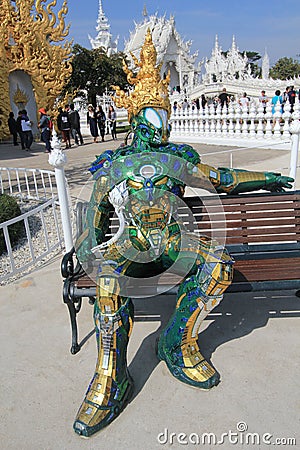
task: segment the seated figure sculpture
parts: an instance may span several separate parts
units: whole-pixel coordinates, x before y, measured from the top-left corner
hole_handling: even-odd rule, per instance
[[[127,107],[131,128],[132,140],[114,151],[106,151],[95,160],[90,169],[94,179],[94,187],[86,214],[85,227],[76,244],[77,255],[82,265],[94,265],[96,272],[97,295],[94,305],[94,318],[98,351],[96,369],[74,423],[74,431],[82,436],[89,437],[113,421],[126,406],[133,391],[133,381],[128,371],[126,352],[134,317],[133,305],[126,287],[129,279],[137,279],[162,273],[170,268],[182,276],[177,295],[176,309],[162,333],[157,344],[157,357],[166,363],[171,374],[184,383],[198,388],[209,389],[218,384],[221,377],[211,364],[201,355],[198,343],[198,331],[203,320],[221,301],[225,290],[231,284],[233,273],[233,261],[224,247],[213,240],[187,231],[176,217],[177,200],[182,201],[186,185],[198,187],[218,193],[234,194],[263,189],[269,191],[281,191],[285,188],[291,188],[292,179],[276,173],[266,172],[251,172],[239,169],[215,168],[202,163],[197,152],[189,145],[176,145],[168,141],[169,131],[168,119],[171,111],[168,93],[169,74],[164,80],[160,76],[160,67],[156,63],[156,52],[149,29],[140,56],[140,61],[133,57],[139,72],[134,75],[124,63],[128,82],[136,87],[129,95],[116,86],[115,105]],[[113,205],[119,219],[120,227],[116,235],[105,243],[104,237],[109,225],[109,214]]]

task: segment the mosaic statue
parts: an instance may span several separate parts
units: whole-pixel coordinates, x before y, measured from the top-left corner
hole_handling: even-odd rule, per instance
[[[169,76],[162,80],[160,76],[160,66],[156,64],[156,53],[149,30],[141,51],[139,62],[134,56],[136,67],[135,74],[123,63],[128,80],[136,88],[128,95],[117,87],[114,100],[117,106],[127,107],[132,132],[131,141],[122,145],[115,151],[106,151],[95,160],[90,169],[94,179],[94,185],[86,216],[85,227],[76,244],[77,255],[84,268],[95,276],[97,287],[94,314],[98,354],[95,372],[74,423],[75,432],[87,438],[112,422],[126,406],[133,391],[133,381],[128,371],[126,351],[134,319],[133,305],[130,296],[137,280],[148,279],[171,269],[183,277],[178,290],[176,309],[162,333],[157,344],[157,357],[166,363],[170,373],[180,381],[197,388],[210,389],[219,383],[220,375],[202,355],[198,345],[198,331],[203,320],[220,302],[233,277],[233,261],[224,246],[206,237],[200,237],[186,230],[176,216],[177,203],[182,201],[186,185],[203,188],[213,192],[233,194],[263,189],[270,191],[281,191],[285,188],[291,188],[292,179],[279,174],[211,167],[202,163],[197,152],[189,145],[177,145],[168,141],[170,106],[168,91]],[[109,226],[109,215],[112,205],[119,220],[119,230],[106,243],[104,238]],[[131,292],[128,286],[131,282]]]

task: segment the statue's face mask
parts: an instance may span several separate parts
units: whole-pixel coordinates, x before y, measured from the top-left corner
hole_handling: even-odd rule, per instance
[[[148,107],[143,109],[137,114],[139,115],[133,117],[131,124],[134,132],[141,140],[146,141],[152,144],[157,145],[167,143],[170,133],[170,128],[168,122],[167,110],[149,107]]]

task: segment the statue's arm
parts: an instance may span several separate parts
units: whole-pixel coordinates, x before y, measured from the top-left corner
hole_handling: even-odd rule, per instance
[[[238,169],[221,168],[217,168],[204,164],[200,163],[193,167],[193,171],[192,175],[189,179],[191,186],[205,188],[209,190],[213,190],[213,188],[219,193],[236,194],[255,191],[262,189],[273,192],[282,192],[285,188],[290,189],[292,186],[293,178],[281,175],[280,173],[266,172],[257,172]]]
[[[80,261],[85,261],[92,257],[91,249],[103,242],[105,236],[108,230],[110,221],[109,220],[109,214],[112,207],[108,197],[109,181],[107,177],[100,177],[95,182],[94,188],[91,196],[87,210],[82,234],[79,237],[76,242],[76,252]]]

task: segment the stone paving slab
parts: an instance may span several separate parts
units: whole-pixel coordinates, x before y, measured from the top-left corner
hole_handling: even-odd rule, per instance
[[[203,391],[184,385],[170,375],[164,363],[157,360],[155,354],[155,342],[161,328],[166,322],[174,306],[174,295],[134,300],[136,320],[129,346],[129,368],[135,382],[134,398],[119,417],[109,427],[88,440],[79,437],[72,431],[72,423],[94,370],[96,359],[95,337],[90,338],[80,352],[73,357],[70,353],[70,330],[67,308],[61,301],[62,281],[59,272],[60,260],[57,261],[8,286],[0,287],[0,340],[1,344],[0,369],[1,384],[0,397],[1,413],[0,447],[6,450],[58,450],[135,449],[182,448],[177,440],[180,432],[192,440],[206,432],[213,433],[219,441],[222,433],[237,432],[237,423],[246,422],[249,433],[258,433],[260,441],[265,433],[272,434],[271,442],[276,438],[299,438],[299,395],[300,389],[299,368],[299,299],[291,292],[229,294],[204,324],[204,330],[200,336],[200,348],[221,373],[221,384],[209,391]],[[92,307],[85,300],[79,319],[81,338],[92,329]],[[207,444],[190,445],[185,448],[216,448]],[[242,448],[242,445],[232,445],[226,438],[223,448]],[[267,447],[261,444],[245,447],[258,449]],[[173,439],[174,445],[170,445],[170,433],[177,433]],[[245,433],[241,432],[237,434],[240,441]],[[157,439],[160,434],[160,444]]]

